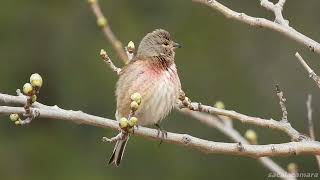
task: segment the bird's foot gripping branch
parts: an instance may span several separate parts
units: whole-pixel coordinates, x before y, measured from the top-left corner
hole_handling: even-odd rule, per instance
[[[102,138],[103,142],[108,142],[112,143],[117,141],[126,139],[129,135],[130,133],[134,133],[134,128],[137,127],[138,119],[139,118],[135,117],[135,114],[141,104],[142,98],[140,94],[136,92],[131,95],[130,112],[128,117],[123,117],[119,119],[119,129],[120,133],[117,135],[111,138],[104,137]]]

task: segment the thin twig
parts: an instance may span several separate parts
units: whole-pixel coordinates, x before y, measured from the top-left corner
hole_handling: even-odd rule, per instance
[[[282,113],[282,121],[288,122],[288,113],[285,105],[286,99],[284,97],[283,93],[280,88],[279,85],[275,85],[276,87],[276,93],[279,99],[279,103]]]
[[[127,63],[128,59],[127,60],[127,56],[123,48],[122,44],[116,37],[112,31],[105,16],[103,14],[99,5],[98,0],[88,0],[89,3],[92,11],[96,17],[98,26],[101,28],[103,33],[119,56],[124,63]]]
[[[129,51],[127,46],[126,48],[125,46],[125,51],[127,55],[128,59],[128,61],[131,61],[132,60],[134,56],[133,52]]]
[[[309,77],[313,79],[319,88],[320,88],[320,78],[310,67],[301,56],[297,51],[295,54],[296,57],[302,65],[307,71],[309,75]]]
[[[112,70],[118,74],[116,75],[119,75],[121,71],[121,69],[115,66],[111,59],[110,58],[107,54],[105,50],[101,49],[100,54],[100,56],[105,63],[109,65]]]
[[[194,0],[192,1],[197,2],[205,5],[210,7],[215,10],[221,13],[226,17],[231,19],[236,20],[249,25],[256,27],[262,27],[267,28],[276,32],[278,32],[291,39],[305,46],[310,50],[319,54],[320,54],[320,44],[314,40],[297,31],[291,27],[281,25],[277,23],[271,21],[264,18],[259,18],[246,15],[247,14],[237,12],[232,10],[215,0]]]
[[[129,62],[133,59],[135,50],[135,46],[133,42],[131,40],[126,47],[125,48],[125,49],[128,59]]]
[[[312,100],[312,95],[310,94],[308,94],[308,97],[306,103],[307,108],[308,126],[310,138],[313,140],[315,140],[314,125],[312,119],[312,108],[311,104]]]
[[[313,120],[312,119],[312,104],[311,106],[312,100],[312,95],[310,94],[308,94],[308,97],[306,102],[307,110],[308,127],[309,131],[310,138],[313,140],[316,140],[315,136]],[[317,162],[319,170],[320,170],[320,156],[318,155],[314,156],[316,157]]]

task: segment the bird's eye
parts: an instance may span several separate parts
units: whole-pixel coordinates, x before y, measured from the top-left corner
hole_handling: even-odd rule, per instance
[[[164,42],[164,45],[167,46],[170,44],[168,42]]]

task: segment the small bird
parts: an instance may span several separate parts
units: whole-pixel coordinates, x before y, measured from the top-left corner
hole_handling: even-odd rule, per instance
[[[145,126],[148,125],[157,125],[170,111],[174,106],[177,101],[181,87],[181,85],[174,60],[175,56],[175,49],[182,47],[171,39],[169,32],[162,29],[157,29],[152,32],[147,34],[141,41],[136,54],[130,62],[121,70],[116,87],[117,106],[116,119],[118,120],[123,117],[128,117],[130,110],[130,105],[131,101],[130,96],[134,93],[138,93],[142,96],[142,101],[134,115],[139,119],[137,125]],[[109,161],[109,164],[114,164],[119,167],[129,136],[128,135],[125,139],[119,140],[116,143],[112,154]]]

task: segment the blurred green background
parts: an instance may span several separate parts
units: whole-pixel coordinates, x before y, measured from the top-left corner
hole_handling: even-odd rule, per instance
[[[221,99],[228,108],[253,116],[279,119],[281,115],[277,97],[274,92],[274,84],[279,83],[285,93],[290,122],[299,132],[307,133],[305,100],[310,92],[313,96],[314,119],[317,137],[320,137],[319,128],[320,106],[318,89],[294,56],[295,51],[299,51],[315,71],[319,72],[319,56],[310,52],[303,47],[279,34],[269,30],[253,28],[241,23],[229,20],[220,14],[202,5],[183,0],[165,0],[159,1],[137,0],[100,1],[103,12],[108,19],[113,31],[124,44],[132,40],[137,45],[145,34],[157,28],[163,28],[171,32],[172,37],[184,47],[176,52],[176,60],[183,88],[191,99],[210,105]],[[58,105],[64,109],[82,110],[88,113],[110,118],[114,118],[115,108],[114,90],[117,77],[98,57],[101,48],[105,48],[115,63],[121,67],[121,62],[96,25],[96,20],[90,10],[86,1],[68,0],[44,1],[30,0],[26,1],[10,0],[1,0],[0,12],[0,92],[12,94],[26,82],[32,73],[39,72],[45,81],[40,93],[39,101],[49,105]],[[165,143],[159,147],[157,142],[138,137],[131,138],[121,168],[107,167],[107,161],[114,145],[101,143],[101,137],[115,135],[115,131],[60,121],[41,119],[35,120],[30,126],[18,127],[9,121],[8,117],[0,117],[0,179],[18,180],[23,179],[41,180],[46,179],[154,179],[265,179],[269,172],[254,159],[241,157],[212,154],[208,155],[179,146]],[[287,2],[283,13],[293,27],[318,41],[320,36],[319,11],[320,1],[316,0],[303,1],[293,0]],[[232,142],[221,133],[177,112],[173,112],[165,120],[163,124],[166,130],[181,133],[188,133],[198,137],[217,141]],[[273,14],[260,7],[259,1],[245,0],[240,1],[224,0],[223,3],[235,10],[251,15],[273,19]],[[235,127],[243,134],[247,128],[254,128],[259,134],[259,143],[264,144],[285,142],[289,140],[284,133],[242,124],[235,121]],[[284,168],[290,162],[296,162],[299,166],[300,172],[317,172],[315,158],[311,156],[272,158]]]

